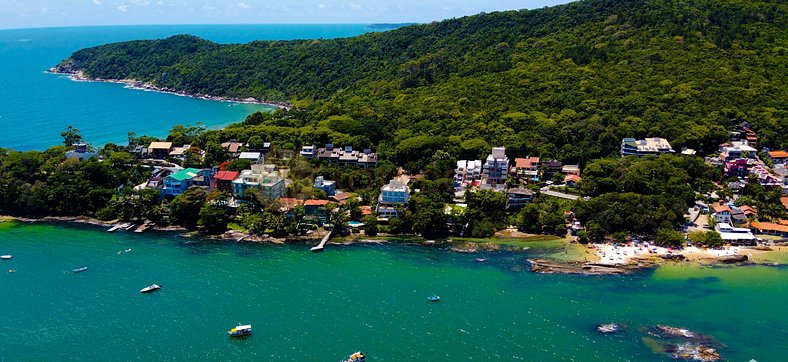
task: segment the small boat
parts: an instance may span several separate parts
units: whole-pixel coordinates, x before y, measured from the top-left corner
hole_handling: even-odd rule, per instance
[[[476,258],[475,261],[478,262],[484,262],[488,260],[487,258]]]
[[[235,327],[228,331],[228,334],[232,337],[238,337],[250,335],[252,334],[252,326],[250,325],[240,325],[240,322],[237,327]]]
[[[427,298],[427,300],[433,302],[437,302],[441,300],[441,297],[437,295],[435,295]]]
[[[78,273],[86,271],[89,268],[85,267],[80,267],[82,268],[77,268],[72,270],[73,273]]]
[[[339,362],[364,362],[365,358],[364,354],[359,351],[350,355],[347,359],[342,360]]]
[[[0,259],[5,260],[9,260],[13,258],[13,256],[11,255],[2,255],[1,257],[0,255]]]
[[[132,251],[132,250],[130,247],[129,249],[125,249],[124,253],[125,251],[127,253]]]
[[[152,284],[152,285],[146,287],[140,290],[141,293],[148,293],[161,289],[161,286],[160,286],[156,284]]]

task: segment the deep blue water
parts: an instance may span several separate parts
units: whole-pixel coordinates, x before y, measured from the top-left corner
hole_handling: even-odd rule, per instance
[[[267,106],[210,101],[124,88],[124,85],[72,81],[65,77],[44,72],[80,48],[127,40],[162,38],[177,34],[191,34],[222,43],[240,43],[263,39],[272,40],[348,37],[372,31],[364,24],[336,25],[190,25],[82,27],[0,30],[0,147],[22,150],[42,150],[61,143],[60,132],[68,125],[74,125],[88,142],[97,146],[109,142],[124,143],[129,131],[141,135],[164,136],[173,125],[202,123],[209,127],[218,127],[239,121],[252,112],[272,109]]]

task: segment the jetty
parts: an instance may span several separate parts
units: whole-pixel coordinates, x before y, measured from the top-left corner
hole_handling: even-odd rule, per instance
[[[137,227],[134,232],[137,233],[142,233],[153,227],[154,223],[150,221],[145,221],[145,222]]]
[[[315,252],[319,252],[324,250],[325,245],[330,238],[333,232],[333,228],[329,230],[327,234],[321,239],[320,243],[316,246],[311,248],[310,251]]]
[[[128,223],[120,223],[114,225],[110,228],[107,231],[111,233],[116,231],[120,229],[128,230],[128,228],[132,225]]]

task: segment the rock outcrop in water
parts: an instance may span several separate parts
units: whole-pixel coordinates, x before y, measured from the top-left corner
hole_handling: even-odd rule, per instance
[[[543,273],[581,274],[584,275],[609,275],[626,274],[634,270],[653,267],[655,265],[653,261],[642,259],[634,263],[623,265],[612,265],[588,262],[579,262],[575,261],[565,262],[561,262],[543,259],[528,259],[532,272]]]
[[[644,333],[657,339],[646,338],[654,348],[658,348],[655,351],[667,354],[670,358],[692,361],[699,361],[708,362],[717,361],[722,358],[716,349],[719,344],[712,338],[708,336],[682,328],[664,325],[657,325],[645,329]]]
[[[748,261],[748,256],[746,255],[728,255],[724,256],[720,256],[715,258],[714,261],[717,263],[728,264],[743,263]]]

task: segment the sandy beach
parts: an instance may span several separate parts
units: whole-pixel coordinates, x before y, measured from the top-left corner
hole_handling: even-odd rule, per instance
[[[716,258],[727,256],[747,255],[749,260],[759,261],[762,260],[772,260],[770,256],[788,254],[788,246],[772,246],[768,248],[772,250],[764,250],[748,247],[728,246],[717,249],[700,248],[693,246],[680,249],[674,249],[651,245],[647,246],[643,245],[637,246],[627,244],[615,246],[611,244],[590,244],[589,248],[592,248],[600,259],[598,263],[612,265],[625,265],[633,263],[638,259],[651,258],[663,258],[663,256],[676,255],[680,254],[684,256],[686,261],[699,262],[710,261]]]

